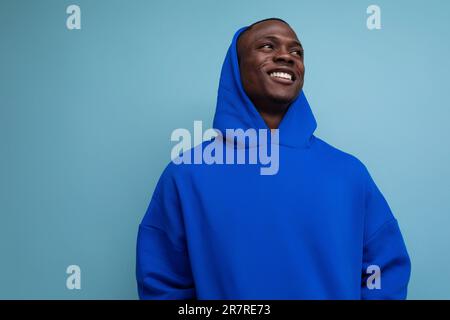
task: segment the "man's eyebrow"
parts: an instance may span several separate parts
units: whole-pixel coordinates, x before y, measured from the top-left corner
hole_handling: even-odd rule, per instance
[[[254,41],[260,41],[258,40],[266,39],[275,41],[279,41],[279,37],[275,36],[267,35],[269,36],[264,36],[257,39]],[[294,39],[291,41],[290,41],[291,43],[301,47],[303,50],[303,48],[302,44],[298,41]]]

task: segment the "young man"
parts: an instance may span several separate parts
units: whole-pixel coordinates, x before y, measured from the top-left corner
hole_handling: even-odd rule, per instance
[[[397,222],[384,198],[365,167],[358,159],[331,146],[313,135],[316,122],[302,90],[305,71],[302,46],[295,33],[286,22],[278,19],[267,19],[241,29],[235,34],[223,65],[220,81],[214,127],[222,133],[229,129],[275,129],[269,136],[271,150],[280,152],[277,171],[261,176],[258,166],[246,164],[232,165],[217,161],[211,164],[169,164],[160,178],[147,211],[139,227],[137,250],[137,279],[139,296],[143,299],[405,299],[410,273],[410,261]],[[234,138],[220,136],[213,143],[225,146],[225,151],[237,149]],[[206,142],[187,153],[195,154],[198,148],[207,148],[212,142]],[[249,153],[254,146],[244,147]]]

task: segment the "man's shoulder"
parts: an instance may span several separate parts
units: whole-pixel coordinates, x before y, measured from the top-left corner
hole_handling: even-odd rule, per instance
[[[172,155],[172,159],[166,166],[164,170],[162,175],[166,178],[176,179],[179,178],[183,179],[188,175],[192,175],[196,170],[204,166],[203,152],[204,148],[213,142],[211,141],[204,141],[198,145],[186,150],[181,152],[176,156]]]
[[[330,161],[336,164],[338,164],[350,169],[357,171],[364,176],[367,172],[367,168],[363,162],[356,156],[352,154],[342,150],[337,147],[330,144],[322,139],[315,136],[315,143],[316,147],[320,153]]]

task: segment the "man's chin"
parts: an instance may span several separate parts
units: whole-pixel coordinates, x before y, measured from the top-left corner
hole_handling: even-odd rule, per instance
[[[284,94],[276,93],[278,94],[274,94],[270,95],[269,99],[275,104],[277,104],[281,106],[285,106],[288,105],[294,101],[297,95],[290,94]]]

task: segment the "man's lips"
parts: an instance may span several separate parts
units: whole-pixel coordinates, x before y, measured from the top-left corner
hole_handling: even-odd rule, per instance
[[[283,84],[292,84],[295,82],[296,78],[294,72],[288,69],[282,68],[276,68],[278,69],[274,69],[267,72],[268,76],[275,82]]]

